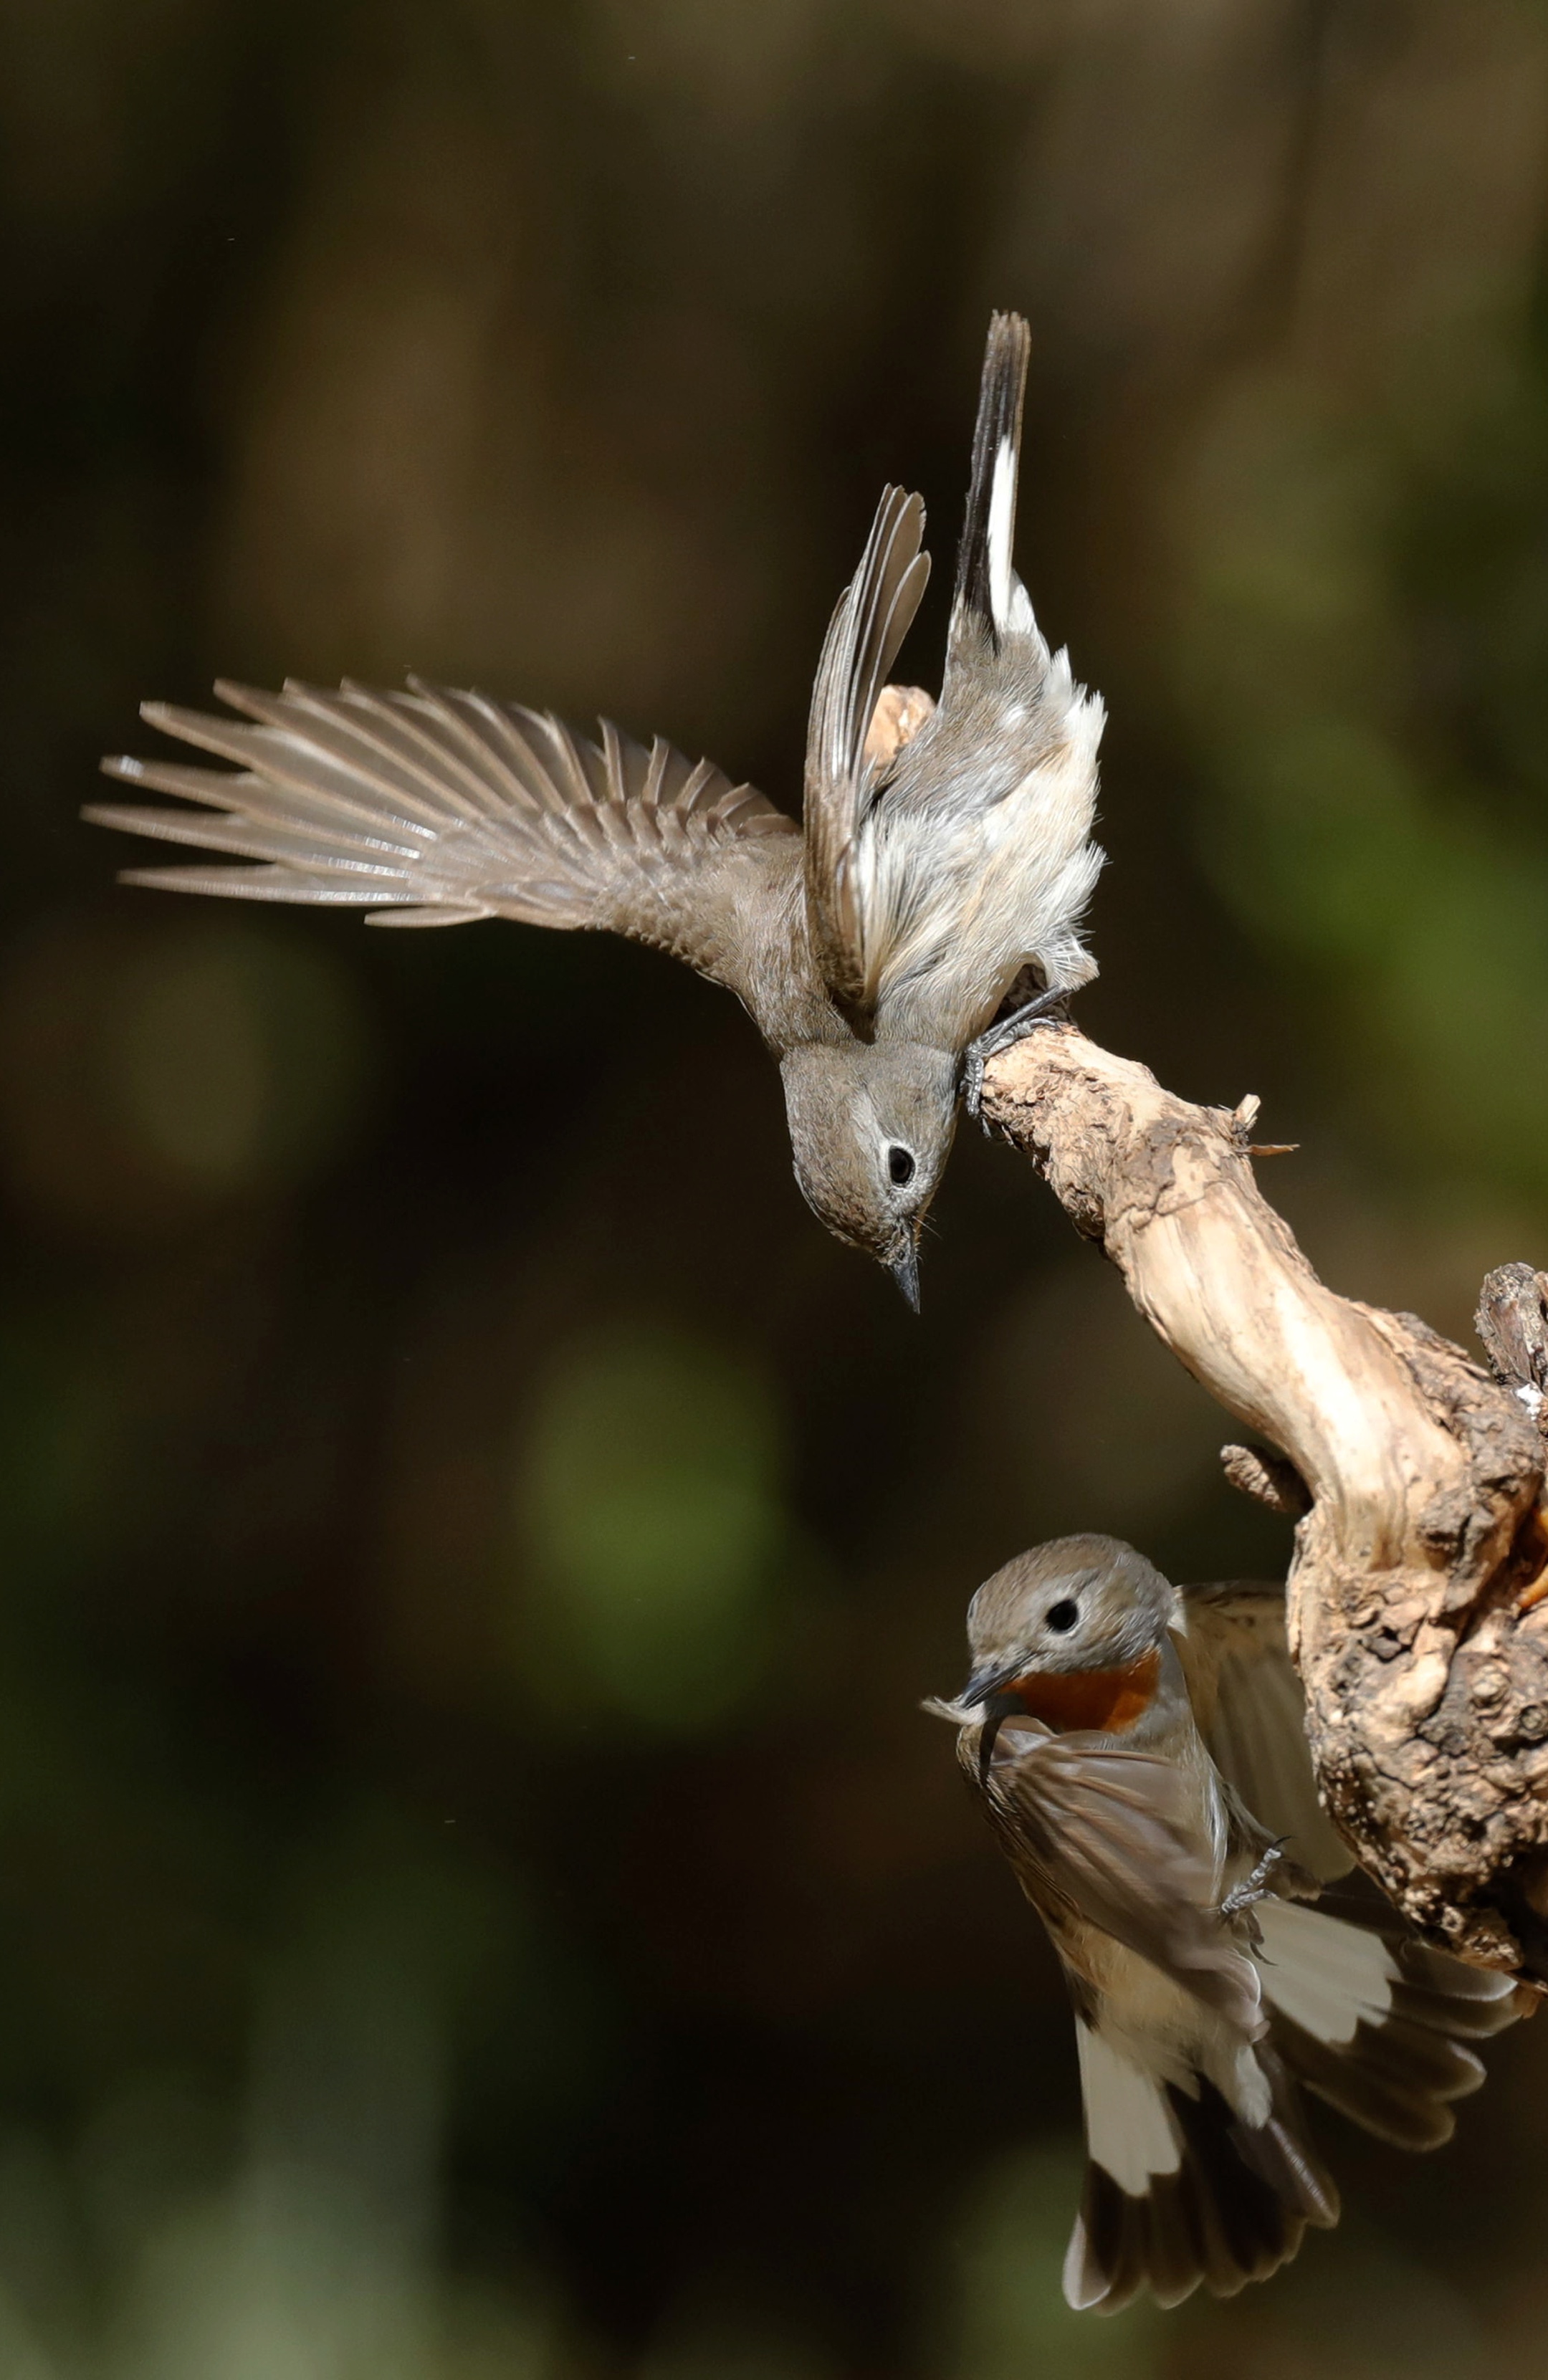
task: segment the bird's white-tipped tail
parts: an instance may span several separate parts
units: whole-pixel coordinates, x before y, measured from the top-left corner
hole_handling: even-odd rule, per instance
[[[975,617],[999,640],[1011,632],[1034,627],[1030,603],[1014,571],[1014,547],[1023,407],[1030,345],[1029,327],[1019,315],[997,313],[992,318],[982,369],[970,482],[958,559],[953,613],[954,631],[960,629],[965,617]]]

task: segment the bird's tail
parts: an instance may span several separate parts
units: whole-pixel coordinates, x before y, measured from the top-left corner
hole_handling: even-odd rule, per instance
[[[1257,1956],[1272,2041],[1286,2064],[1309,2088],[1374,2135],[1411,2150],[1435,2147],[1450,2138],[1456,2122],[1451,2102],[1477,2089],[1484,2078],[1483,2063],[1469,2044],[1503,2030],[1520,2011],[1511,1977],[1473,1968],[1412,1939],[1372,1932],[1315,1909],[1270,1898],[1256,1908],[1262,1945]]]
[[[972,460],[972,474],[957,563],[952,625],[954,644],[970,622],[988,633],[996,646],[1009,631],[1034,629],[1030,601],[1015,575],[1012,560],[1024,396],[1030,337],[1025,319],[1012,313],[995,313],[992,318],[983,363]]]
[[[1244,2052],[1250,2086],[1246,2115],[1201,2073],[1180,2084],[1140,2064],[1100,2028],[1077,2018],[1088,2153],[1081,2204],[1064,2264],[1064,2292],[1073,2309],[1114,2312],[1145,2292],[1165,2307],[1179,2303],[1201,2283],[1215,2296],[1232,2295],[1249,2281],[1266,2277],[1295,2255],[1308,2224],[1327,2228],[1338,2219],[1338,2195],[1310,2144],[1295,2085],[1266,2043]]]
[[[1499,2031],[1519,2012],[1512,1979],[1473,1969],[1409,1939],[1372,1932],[1315,1909],[1271,1898],[1258,1905],[1259,1963],[1268,2038],[1242,2050],[1244,2085],[1228,2099],[1200,2073],[1170,2082],[1084,2019],[1077,2019],[1089,2154],[1082,2204],[1066,2260],[1065,2292],[1072,2306],[1113,2312],[1141,2291],[1174,2305],[1201,2284],[1219,2297],[1268,2276],[1296,2254],[1306,2228],[1337,2221],[1338,2198],[1310,2139],[1298,2082],[1378,2136],[1412,2150],[1440,2145],[1455,2128],[1452,2103],[1483,2081],[1483,2065],[1469,2044]]]

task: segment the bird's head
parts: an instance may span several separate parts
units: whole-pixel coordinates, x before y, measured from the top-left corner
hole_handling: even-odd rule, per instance
[[[917,1310],[919,1239],[923,1220],[941,1177],[955,1131],[957,1065],[949,1053],[915,1043],[855,1042],[803,1045],[786,1054],[782,1071],[797,1180],[807,1201],[835,1236],[871,1255],[890,1269],[908,1301]]]
[[[1038,1698],[1016,1692],[1019,1681],[1125,1674],[1162,1646],[1179,1609],[1176,1590],[1140,1552],[1123,1542],[1104,1536],[1079,1535],[1049,1542],[1016,1558],[977,1589],[968,1614],[970,1680],[956,1704],[936,1707],[961,1723],[1014,1705],[1023,1708]]]

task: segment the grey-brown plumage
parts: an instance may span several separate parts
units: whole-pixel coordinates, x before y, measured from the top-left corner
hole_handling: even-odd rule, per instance
[[[490,917],[616,931],[668,952],[738,994],[781,1066],[798,1182],[835,1234],[884,1261],[916,1302],[919,1233],[950,1148],[966,1057],[969,1089],[987,1040],[1030,1021],[1029,990],[1057,998],[1092,975],[1079,923],[1102,858],[1090,842],[1102,706],[1072,683],[1066,655],[1051,656],[1010,563],[1028,331],[1017,316],[994,317],[984,364],[972,476],[940,705],[898,701],[885,684],[928,576],[920,499],[889,487],[824,644],[813,689],[805,779],[805,832],[750,788],[658,741],[645,747],[604,722],[599,744],[522,707],[411,681],[408,690],[216,687],[241,721],[149,704],[150,724],[236,765],[237,772],[119,758],[104,763],[110,776],[203,807],[92,806],[89,820],[257,865],[131,869],[126,881],[198,893],[366,908],[373,924],[443,925]]]
[[[958,1701],[927,1706],[958,1725],[958,1756],[1019,1882],[1053,1937],[1074,2000],[1089,2160],[1064,2278],[1070,2304],[1112,2312],[1142,2291],[1173,2305],[1201,2284],[1220,2296],[1267,2276],[1296,2253],[1306,2228],[1336,2222],[1339,2199],[1308,2133],[1298,2086],[1308,2087],[1379,2137],[1411,2149],[1438,2146],[1453,2131],[1452,2103],[1483,2080],[1471,2043],[1497,2032],[1518,2013],[1514,1986],[1387,1928],[1359,1925],[1311,1904],[1353,1862],[1319,1805],[1278,1588],[1241,1584],[1177,1591],[1131,1547],[1101,1536],[1062,1538],[1018,1558],[980,1588],[969,1610],[970,1682]]]

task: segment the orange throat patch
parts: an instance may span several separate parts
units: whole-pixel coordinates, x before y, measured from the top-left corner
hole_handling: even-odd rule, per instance
[[[1028,1672],[1008,1686],[1028,1715],[1060,1732],[1081,1730],[1123,1733],[1132,1727],[1149,1706],[1160,1677],[1160,1651],[1153,1648],[1127,1668],[1068,1673]]]

